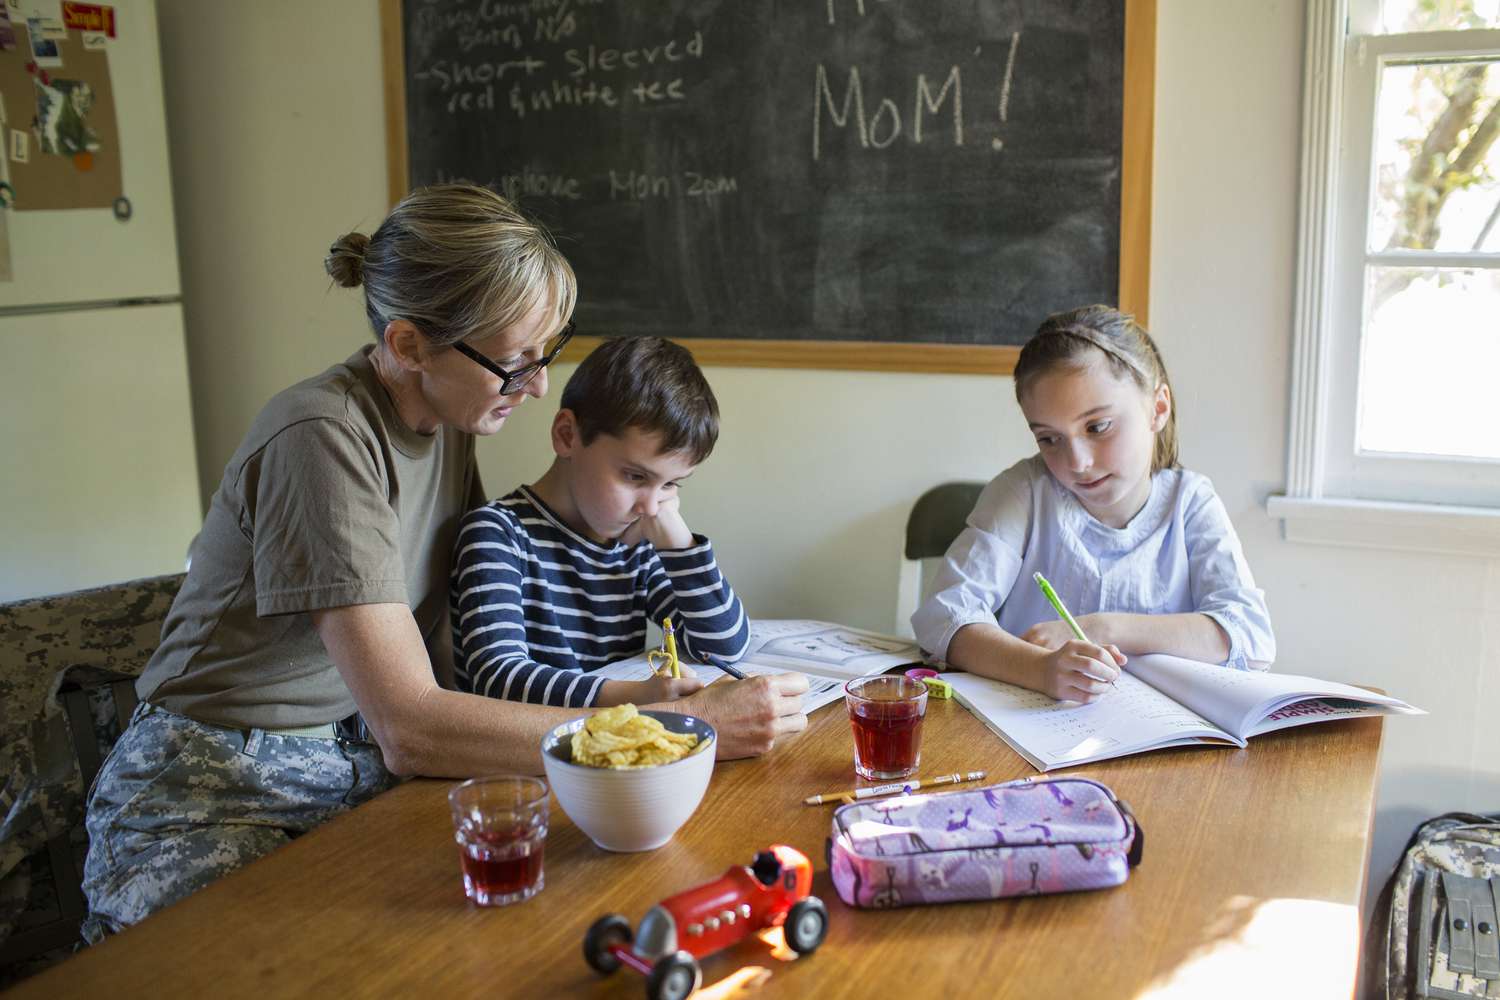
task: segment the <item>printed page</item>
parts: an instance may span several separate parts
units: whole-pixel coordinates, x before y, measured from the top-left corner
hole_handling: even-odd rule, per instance
[[[757,665],[778,667],[843,680],[880,673],[893,667],[921,661],[921,652],[915,641],[822,621],[794,620],[753,620],[751,624],[752,637],[746,661]]]
[[[1360,701],[1330,698],[1315,698],[1295,702],[1280,708],[1252,726],[1246,736],[1253,736],[1295,726],[1338,719],[1397,714],[1426,714],[1404,703],[1399,707]]]
[[[804,694],[803,711],[808,713],[843,697],[842,680],[808,674],[809,690]],[[648,679],[653,675],[645,654],[625,660],[617,661],[594,672],[609,679],[637,681]],[[682,665],[699,678],[705,686],[730,676],[716,667],[684,660]],[[748,677],[796,672],[778,667],[744,661],[735,666]]]
[[[1125,669],[1159,690],[1194,709],[1225,730],[1245,738],[1262,732],[1354,714],[1426,714],[1398,699],[1370,692],[1350,685],[1303,676],[1259,671],[1244,671],[1161,654],[1132,656]],[[1313,711],[1279,718],[1274,725],[1264,726],[1270,716],[1295,704],[1325,699],[1365,706],[1363,711],[1331,713]]]
[[[1003,682],[960,672],[948,672],[942,676],[952,685],[960,702],[1040,771],[1088,763],[1156,748],[1205,743],[1244,745],[1243,743],[1128,673],[1122,673],[1115,688],[1091,705],[1057,701],[1046,695]]]

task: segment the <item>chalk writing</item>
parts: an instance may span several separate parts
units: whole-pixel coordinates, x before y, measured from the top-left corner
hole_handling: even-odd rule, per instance
[[[852,114],[862,148],[885,149],[903,133],[903,121],[897,104],[889,98],[882,98],[872,115],[867,115],[864,91],[858,66],[850,68],[841,102],[836,102],[827,68],[820,62],[815,69],[815,101],[812,136],[812,160],[819,160],[822,154],[824,113],[837,128],[847,128]],[[952,96],[952,146],[964,145],[962,111],[962,78],[959,66],[952,66],[944,78],[942,87],[935,96],[926,74],[918,74],[914,83],[913,141],[919,145],[923,140],[923,112],[935,115]]]

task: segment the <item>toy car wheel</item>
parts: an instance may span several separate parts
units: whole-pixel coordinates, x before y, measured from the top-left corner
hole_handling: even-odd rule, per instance
[[[633,935],[628,920],[620,914],[609,914],[595,921],[586,932],[583,945],[584,957],[591,968],[602,974],[610,974],[619,968],[620,961],[611,950],[611,945],[626,945],[632,941]]]
[[[828,923],[827,909],[820,899],[813,895],[797,902],[789,909],[784,924],[784,935],[787,945],[800,955],[810,954],[825,940]]]
[[[660,960],[654,965],[646,983],[646,992],[649,1000],[683,1000],[699,987],[701,980],[701,970],[694,958],[686,951],[679,951]]]

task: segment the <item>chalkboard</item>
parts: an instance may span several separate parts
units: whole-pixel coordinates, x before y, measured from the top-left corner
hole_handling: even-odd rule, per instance
[[[1127,96],[1126,2],[1107,0],[406,0],[387,36],[398,35],[404,131],[393,172],[401,188],[458,179],[485,184],[513,198],[552,229],[580,277],[577,325],[586,334],[658,334],[700,345],[770,344],[791,365],[807,360],[811,343],[852,367],[884,346],[904,345],[900,358],[943,356],[937,348],[1018,346],[1048,312],[1092,302],[1120,302],[1125,258],[1144,254],[1143,233],[1123,234]]]

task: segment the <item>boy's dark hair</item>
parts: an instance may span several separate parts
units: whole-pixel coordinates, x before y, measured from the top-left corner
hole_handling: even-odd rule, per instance
[[[688,349],[660,337],[619,337],[607,339],[580,364],[563,389],[560,406],[574,413],[584,446],[592,442],[600,433],[619,437],[630,427],[660,435],[662,453],[685,452],[696,466],[710,455],[718,438],[719,412],[713,391]]]

